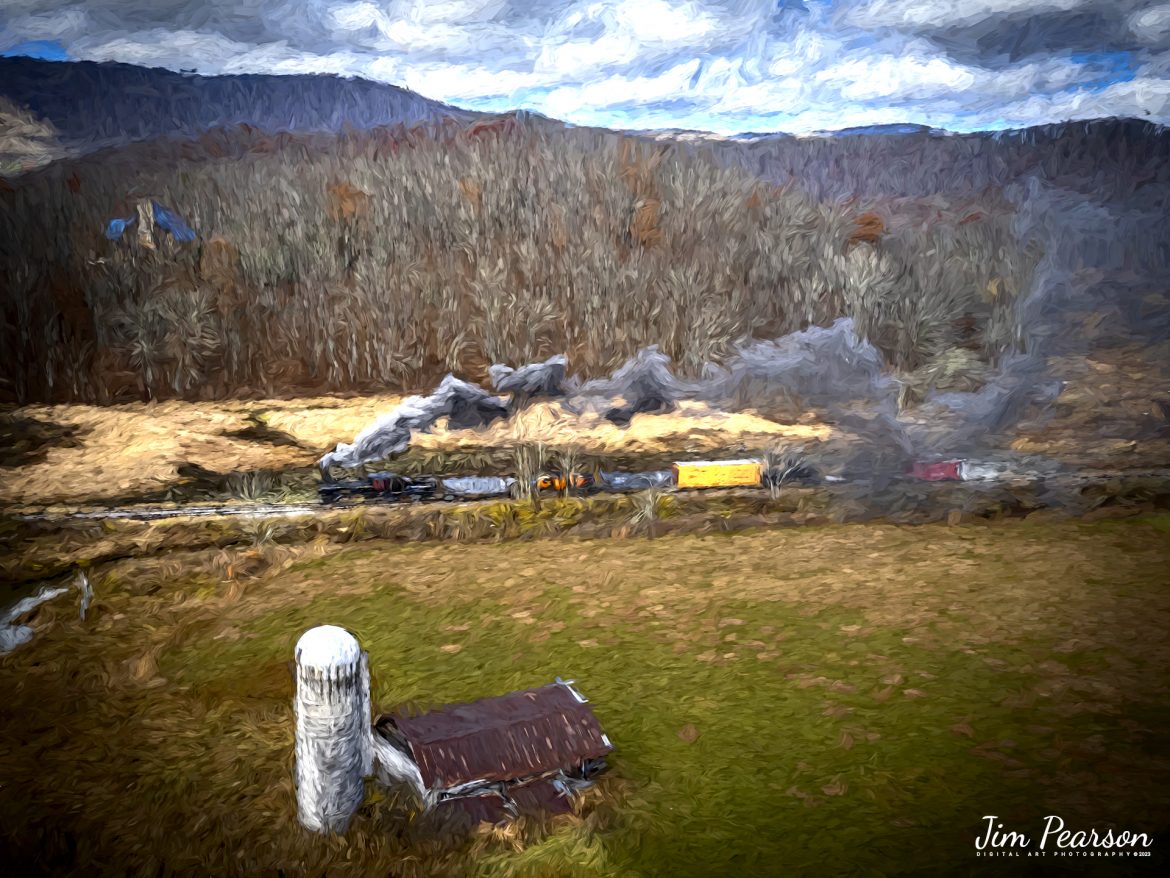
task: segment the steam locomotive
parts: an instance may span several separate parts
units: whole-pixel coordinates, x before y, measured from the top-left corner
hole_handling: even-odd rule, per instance
[[[320,500],[325,504],[331,504],[347,498],[367,498],[386,501],[417,501],[434,499],[439,490],[439,480],[433,477],[412,478],[388,472],[379,472],[367,476],[363,479],[338,481],[331,479],[324,479],[318,490]]]

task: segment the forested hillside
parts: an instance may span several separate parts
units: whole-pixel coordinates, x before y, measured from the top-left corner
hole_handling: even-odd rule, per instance
[[[199,398],[426,387],[448,369],[478,380],[492,361],[515,363],[564,352],[576,372],[606,372],[643,345],[659,344],[687,374],[723,357],[738,338],[770,338],[845,315],[907,376],[977,372],[1020,343],[1021,302],[1043,248],[1018,234],[1019,186],[1010,200],[1006,188],[1027,176],[1103,203],[1137,199],[1156,210],[1166,190],[1168,136],[1155,127],[1117,120],[995,136],[871,135],[836,138],[684,143],[577,128],[520,115],[472,123],[448,122],[334,134],[269,134],[248,126],[216,130],[191,140],[154,140],[60,162],[8,182],[0,196],[1,345],[11,353],[2,391],[10,401]],[[146,198],[174,209],[198,234],[190,244],[161,238],[157,249],[142,248],[131,231],[115,242],[102,235],[110,218],[127,216]],[[1165,233],[1154,227],[1151,239],[1134,243],[1164,262]]]

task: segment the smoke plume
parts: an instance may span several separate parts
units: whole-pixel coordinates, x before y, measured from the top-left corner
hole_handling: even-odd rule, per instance
[[[342,443],[321,458],[319,464],[324,473],[333,465],[350,468],[374,461],[391,458],[406,451],[414,431],[426,432],[445,416],[451,429],[461,429],[484,425],[507,415],[509,411],[506,401],[490,395],[481,387],[447,375],[432,395],[408,397],[393,411],[379,418],[355,438],[353,445]]]
[[[899,382],[874,344],[859,336],[851,319],[843,316],[828,327],[813,326],[771,341],[743,341],[722,366],[708,364],[701,380],[687,382],[674,374],[669,357],[655,345],[640,350],[606,378],[583,381],[568,375],[565,355],[517,368],[496,364],[488,370],[495,391],[512,396],[510,405],[479,387],[448,376],[430,397],[411,397],[356,438],[322,458],[322,465],[353,466],[398,455],[408,447],[412,431],[428,429],[443,416],[452,428],[477,426],[511,413],[537,397],[558,398],[570,412],[597,411],[623,427],[637,414],[671,411],[680,400],[697,400],[725,410],[784,406],[797,411],[811,411],[836,429],[837,437],[816,449],[817,463],[825,473],[879,479],[905,471],[912,460],[925,456],[994,454],[994,437],[1012,428],[1027,412],[1042,412],[1062,389],[1049,370],[1051,356],[1086,353],[1089,342],[1078,329],[1087,318],[1117,339],[1164,339],[1170,332],[1170,317],[1151,319],[1142,302],[1168,285],[1170,225],[1164,222],[1165,186],[1136,187],[1101,201],[1035,176],[1011,184],[1005,192],[1016,208],[1014,233],[1020,245],[1038,247],[1042,255],[1028,289],[1017,299],[1011,319],[1018,331],[1014,350],[1003,351],[978,390],[928,391],[920,407],[907,411],[899,407]]]

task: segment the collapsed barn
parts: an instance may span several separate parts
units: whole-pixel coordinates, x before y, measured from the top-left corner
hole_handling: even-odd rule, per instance
[[[408,785],[426,807],[457,819],[494,823],[524,814],[569,812],[574,794],[589,786],[606,765],[604,757],[614,749],[583,695],[568,680],[470,703],[450,705],[416,717],[400,713],[382,714],[374,722],[373,748],[382,783]]]

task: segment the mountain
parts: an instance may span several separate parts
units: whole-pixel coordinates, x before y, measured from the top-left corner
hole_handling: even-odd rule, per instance
[[[56,146],[77,154],[159,136],[194,136],[213,128],[247,124],[266,131],[338,132],[348,127],[360,129],[402,123],[408,126],[450,118],[466,122],[480,115],[455,108],[391,85],[329,75],[243,75],[205,76],[117,63],[43,61],[25,57],[0,58],[0,99],[7,99],[8,107],[0,101],[0,138],[12,134],[13,126],[25,129],[33,125],[56,132]]]
[[[896,123],[861,126],[857,126],[827,131],[816,132],[815,136],[827,137],[886,136],[917,134],[929,134],[944,135],[950,132],[923,125],[908,123]]]

